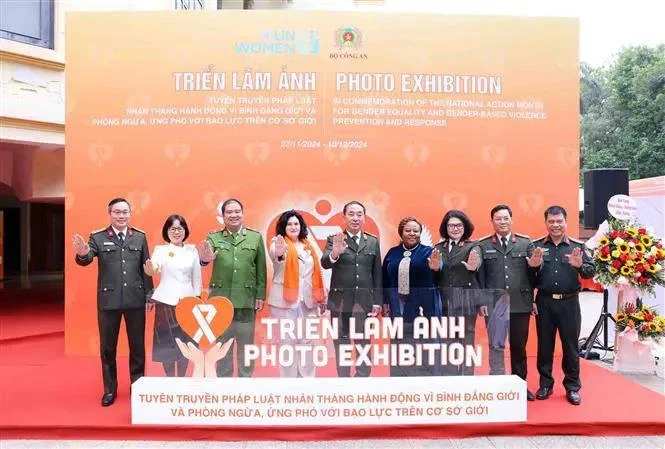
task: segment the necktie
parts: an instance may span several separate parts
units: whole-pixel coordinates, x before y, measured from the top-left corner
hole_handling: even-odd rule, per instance
[[[124,234],[123,232],[119,232],[118,234],[119,240],[120,238],[121,243],[124,243]]]
[[[452,241],[449,248],[449,253],[452,252],[453,248],[456,246],[456,242],[454,241]]]
[[[501,237],[501,245],[504,250],[507,248],[507,239],[504,235],[504,237]]]

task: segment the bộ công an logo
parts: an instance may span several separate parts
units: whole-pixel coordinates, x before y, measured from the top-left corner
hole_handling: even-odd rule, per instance
[[[361,51],[364,43],[364,37],[362,31],[356,27],[352,26],[342,26],[335,31],[335,42],[336,51],[331,51],[330,56],[331,59],[367,59],[367,54]]]
[[[336,43],[339,48],[359,48],[362,44],[362,32],[358,28],[352,27],[342,27],[336,30]]]

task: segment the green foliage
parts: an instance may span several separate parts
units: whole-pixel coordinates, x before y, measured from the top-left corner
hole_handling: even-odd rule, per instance
[[[581,169],[604,168],[629,168],[630,179],[637,179],[665,175],[665,44],[657,47],[647,47],[643,46],[626,48],[619,53],[615,62],[608,67],[594,68],[582,62],[580,69],[581,153]]]

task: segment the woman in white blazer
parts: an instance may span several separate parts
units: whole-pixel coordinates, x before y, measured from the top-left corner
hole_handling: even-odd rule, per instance
[[[179,215],[170,215],[163,226],[162,235],[164,240],[167,244],[155,246],[151,259],[147,260],[144,267],[146,273],[150,276],[160,274],[160,282],[151,296],[155,304],[155,316],[152,359],[163,364],[166,375],[171,377],[176,376],[182,377],[186,374],[188,362],[176,344],[175,337],[185,342],[189,339],[179,326],[175,316],[175,307],[181,298],[200,295],[201,289],[201,271],[198,252],[195,245],[184,243],[189,235],[189,230],[185,219]]]
[[[325,295],[319,259],[313,245],[308,238],[307,226],[301,214],[292,209],[283,213],[276,223],[276,236],[271,240],[269,254],[274,266],[272,283],[268,300],[271,316],[281,320],[292,320],[312,318],[318,318],[325,309]],[[289,366],[280,366],[280,377],[314,377],[315,369],[311,353],[301,359],[299,351],[294,351],[294,363]],[[307,339],[295,339],[278,335],[280,345],[292,345],[313,346],[315,342]]]

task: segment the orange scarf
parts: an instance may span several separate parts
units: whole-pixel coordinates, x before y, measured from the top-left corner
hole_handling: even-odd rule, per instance
[[[285,262],[284,281],[284,299],[288,302],[294,302],[298,300],[299,274],[299,264],[298,253],[294,242],[289,238],[285,238],[287,245],[287,249]],[[308,240],[303,241],[305,249],[309,251],[312,256],[314,265],[312,275],[312,295],[314,300],[318,303],[324,303],[324,294],[323,283],[320,264],[315,251]]]

